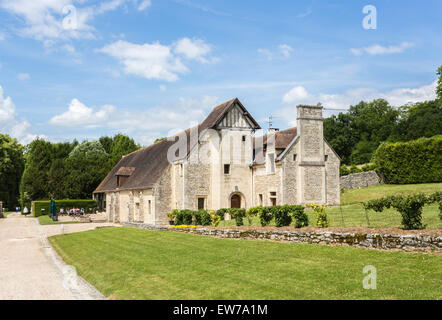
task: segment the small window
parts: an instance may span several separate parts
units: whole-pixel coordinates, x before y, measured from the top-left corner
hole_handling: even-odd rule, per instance
[[[328,155],[325,155],[324,157],[324,161],[327,162],[328,159]]]
[[[262,206],[263,204],[263,195],[261,194],[259,194],[259,206]]]
[[[180,164],[180,168],[179,169],[180,171],[179,172],[180,176],[183,176],[183,164]]]
[[[150,215],[152,211],[151,200],[148,200],[148,215]]]
[[[198,198],[198,210],[203,209],[205,209],[205,198]]]
[[[276,196],[276,192],[270,192],[271,197],[272,196]]]
[[[224,164],[224,174],[228,175],[229,173],[230,175],[230,164]]]
[[[242,141],[245,142],[246,141],[246,137],[244,134],[242,137]]]
[[[297,154],[294,154],[293,157],[293,161],[296,162],[297,160]]]

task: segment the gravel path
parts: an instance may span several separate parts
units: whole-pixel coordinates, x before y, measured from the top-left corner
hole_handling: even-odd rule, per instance
[[[103,295],[83,279],[77,275],[74,268],[65,264],[59,257],[49,244],[47,237],[62,233],[61,225],[53,225],[41,226],[36,218],[26,217],[14,213],[8,215],[7,219],[0,219],[0,300],[22,299],[27,300],[66,300],[79,299],[83,300],[98,299],[106,299]],[[64,225],[64,233],[70,233],[91,230],[99,226],[116,226],[110,223],[86,223],[84,224],[76,224]]]

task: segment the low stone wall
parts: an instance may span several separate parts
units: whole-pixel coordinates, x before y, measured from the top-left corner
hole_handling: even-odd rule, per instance
[[[211,228],[172,228],[168,226],[156,226],[139,223],[124,223],[123,226],[135,227],[152,230],[157,230],[181,232],[224,238],[233,238],[256,239],[281,241],[298,242],[320,244],[345,245],[367,248],[389,250],[393,249],[407,251],[433,251],[442,252],[442,237],[438,236],[418,235],[414,234],[406,235],[378,234],[377,233],[369,234],[329,232],[309,232],[298,230],[288,231],[266,230],[249,230],[233,229]]]
[[[341,188],[346,189],[357,189],[377,185],[383,183],[381,179],[375,171],[368,171],[366,172],[356,173],[340,177],[340,184]]]

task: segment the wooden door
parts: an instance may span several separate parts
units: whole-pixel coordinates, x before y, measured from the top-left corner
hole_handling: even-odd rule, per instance
[[[233,195],[231,198],[231,208],[241,208],[241,199],[239,195]]]

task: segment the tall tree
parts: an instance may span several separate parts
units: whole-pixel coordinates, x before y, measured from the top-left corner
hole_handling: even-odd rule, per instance
[[[141,147],[135,143],[133,139],[128,137],[128,136],[122,134],[118,134],[113,137],[113,140],[110,154],[111,158],[111,167],[115,166],[121,159],[122,157],[123,156],[128,154],[139,149]]]
[[[23,146],[16,140],[5,134],[0,134],[0,201],[4,202],[4,208],[12,208],[18,206],[20,179],[24,169],[24,158],[23,154],[24,150]]]
[[[64,182],[64,187],[67,197],[71,199],[86,199],[91,197],[93,192],[106,175],[109,172],[104,164],[108,163],[110,157],[99,141],[92,141],[90,142],[84,142],[73,149],[66,161],[66,169],[68,173]]]
[[[442,65],[438,68],[437,73],[438,77],[439,76],[437,85],[436,90],[436,94],[438,99],[442,100]]]
[[[406,105],[400,108],[400,112],[401,114],[399,122],[393,134],[392,140],[397,141],[405,141],[414,140],[423,137],[433,137],[431,136],[442,134],[442,100],[430,100],[432,101],[419,102],[413,105]]]
[[[51,143],[41,139],[36,139],[27,146],[25,154],[25,170],[24,170],[20,186],[21,200],[23,206],[30,206],[30,201],[35,200],[48,199],[49,184],[48,181],[49,171],[51,167],[53,159],[53,147]]]
[[[389,105],[387,101],[383,99],[378,99],[370,102],[361,102],[354,106],[351,105],[347,113],[342,113],[324,120],[324,133],[325,137],[342,158],[344,163],[349,164],[362,164],[370,161],[373,153],[379,145],[390,137],[396,125],[399,114],[398,110]]]

